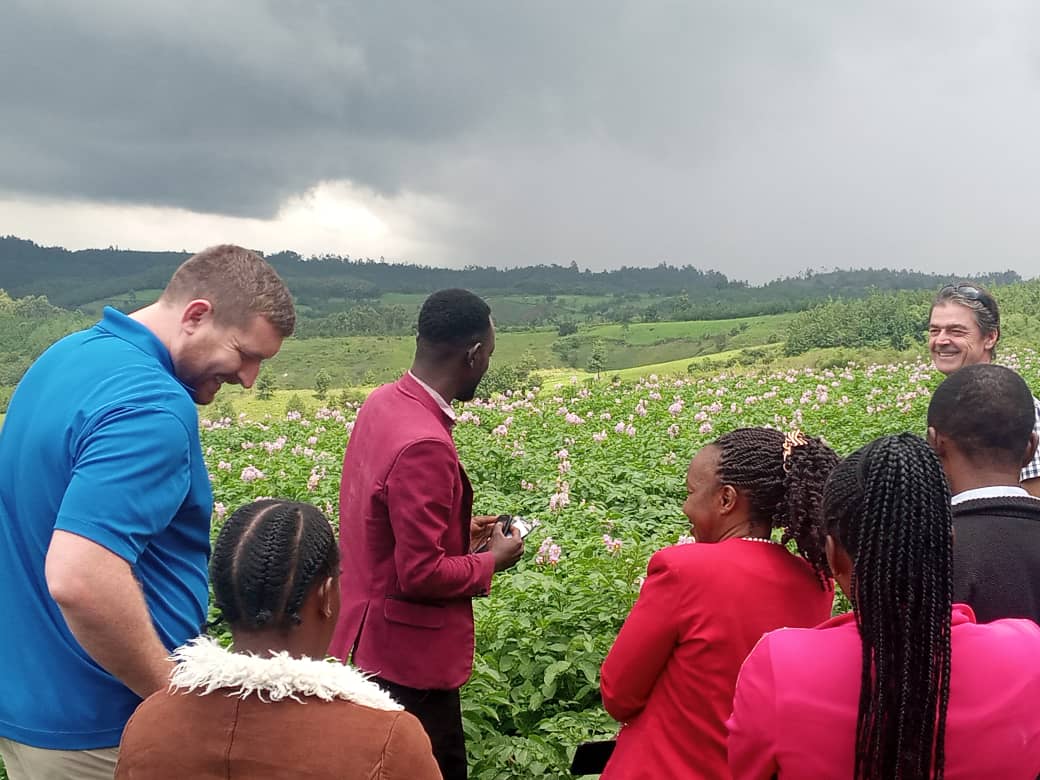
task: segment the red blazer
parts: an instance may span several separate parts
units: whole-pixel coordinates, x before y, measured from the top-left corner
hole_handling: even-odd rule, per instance
[[[470,677],[474,643],[471,597],[488,594],[495,565],[491,553],[469,554],[472,488],[460,463],[451,434],[452,422],[429,394],[407,373],[398,382],[375,389],[360,409],[345,453],[340,494],[341,614],[329,651],[345,661],[352,652],[355,666],[399,684],[420,689],[456,689]]]
[[[733,539],[717,543],[697,543],[667,547],[652,556],[643,588],[601,669],[601,693],[606,710],[617,720],[624,723],[613,754],[602,776],[603,780],[672,779],[727,780],[726,721],[731,712],[734,689],[741,664],[764,632],[783,626],[814,626],[829,617],[833,598],[832,587],[823,588],[809,565],[779,545]]]

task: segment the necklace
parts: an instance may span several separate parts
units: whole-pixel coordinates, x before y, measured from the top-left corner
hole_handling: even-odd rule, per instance
[[[738,537],[744,541],[764,543],[776,545],[780,545],[780,542],[775,541],[771,539],[755,537]]]

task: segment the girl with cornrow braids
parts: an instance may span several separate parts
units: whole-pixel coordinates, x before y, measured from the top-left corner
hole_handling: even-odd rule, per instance
[[[953,532],[949,492],[939,460],[923,440],[909,433],[882,438],[853,453],[832,474],[823,493],[828,528],[827,557],[835,578],[853,604],[853,611],[812,629],[784,629],[765,635],[742,667],[730,721],[729,762],[736,780],[779,778],[853,778],[857,780],[909,780],[999,778],[1003,780],[1034,780],[1040,773],[1040,628],[1030,620],[1016,619],[977,624],[969,606],[952,603],[952,560]]]
[[[606,710],[623,726],[602,778],[727,778],[726,727],[740,664],[763,633],[784,626],[813,626],[830,617],[834,595],[825,553],[822,488],[839,458],[818,439],[795,432],[787,434],[769,428],[743,428],[724,435],[695,454],[687,474],[687,497],[683,506],[696,543],[668,547],[652,556],[641,592],[602,668],[601,691]],[[787,542],[795,544],[802,557],[789,553]]]
[[[232,633],[231,649],[203,636],[178,649],[169,689],[153,694],[138,707],[123,733],[116,778],[149,780],[297,777],[379,777],[391,780],[432,780],[441,778],[428,738],[419,722],[362,673],[337,661],[311,660],[325,657],[339,611],[339,551],[331,524],[318,509],[308,504],[276,499],[254,500],[231,515],[221,530],[210,561],[214,603]]]

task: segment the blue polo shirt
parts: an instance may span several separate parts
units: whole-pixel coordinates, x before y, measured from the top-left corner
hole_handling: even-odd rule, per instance
[[[90,539],[130,563],[142,589],[160,640],[171,650],[197,634],[206,617],[212,495],[199,440],[197,412],[188,389],[176,379],[169,351],[146,327],[109,307],[100,322],[90,329],[67,336],[49,348],[28,370],[14,393],[0,435],[0,618],[4,625],[0,648],[0,736],[38,747],[74,750],[118,746],[123,727],[140,699],[90,658],[70,632],[45,580],[45,557],[53,531],[59,529]]]

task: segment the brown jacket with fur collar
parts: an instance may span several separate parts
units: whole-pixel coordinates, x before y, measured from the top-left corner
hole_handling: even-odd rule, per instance
[[[440,780],[441,776],[433,757],[430,741],[416,718],[402,710],[384,691],[353,669],[342,664],[292,658],[282,653],[269,658],[230,653],[204,638],[179,649],[170,690],[153,694],[138,707],[123,733],[116,776],[117,780],[312,778],[358,778],[388,780]]]

